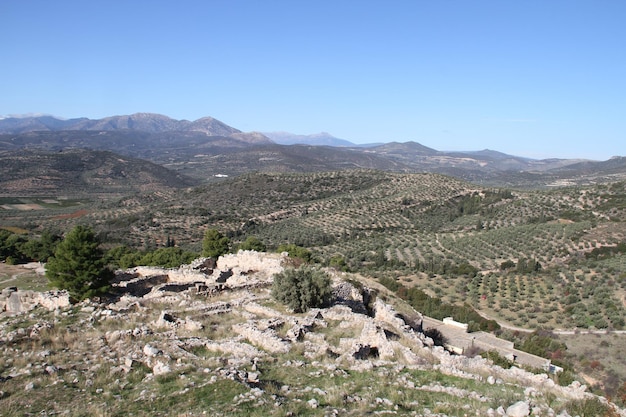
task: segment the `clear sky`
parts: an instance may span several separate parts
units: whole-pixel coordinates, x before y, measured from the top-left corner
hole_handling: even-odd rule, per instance
[[[439,150],[478,150],[486,148],[528,157],[576,157],[605,160],[614,155],[626,155],[626,0],[415,0],[409,1],[287,0],[125,1],[3,0],[0,5],[0,115],[42,113],[68,118],[81,117],[97,118],[140,112],[160,113],[178,119],[194,120],[209,115],[243,131],[286,131],[298,134],[325,132],[358,143],[412,140]]]

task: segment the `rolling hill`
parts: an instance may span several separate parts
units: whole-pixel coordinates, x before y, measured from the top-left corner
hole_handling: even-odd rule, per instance
[[[139,159],[123,156],[107,151],[97,151],[82,149],[76,149],[54,152],[26,150],[0,152],[0,195],[20,196],[59,195],[93,195],[106,194],[125,195],[136,192],[149,192],[154,190],[179,188],[194,185],[194,181],[159,165]]]

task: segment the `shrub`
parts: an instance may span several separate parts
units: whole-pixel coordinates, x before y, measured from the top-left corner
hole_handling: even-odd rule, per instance
[[[293,258],[297,258],[307,262],[311,261],[312,256],[311,252],[304,248],[305,247],[298,246],[294,244],[282,244],[277,249],[278,252],[287,252],[289,256]]]
[[[168,247],[164,248],[160,248],[152,252],[149,252],[142,257],[139,264],[154,266],[161,266],[167,268],[176,268],[183,264],[187,264],[197,257],[197,254],[190,252],[186,252],[177,247]]]
[[[258,252],[263,252],[267,249],[266,248],[265,244],[257,238],[253,236],[249,236],[239,247],[240,250],[250,250]]]
[[[512,361],[501,355],[498,351],[494,350],[490,350],[481,353],[480,356],[484,358],[492,361],[494,365],[500,366],[504,369],[508,369],[512,367],[515,363]]]
[[[435,346],[445,346],[448,342],[447,338],[437,329],[435,328],[429,328],[424,331],[424,335],[432,339],[434,343]]]
[[[586,398],[581,400],[573,400],[566,404],[565,409],[571,415],[577,415],[582,417],[593,416],[617,416],[619,415],[610,405],[603,403],[597,398]]]
[[[296,312],[302,312],[306,311],[310,308],[321,307],[328,304],[331,298],[332,290],[330,277],[323,271],[306,266],[297,269],[289,268],[280,273],[275,275],[272,288],[272,296],[277,300],[287,305]]]
[[[515,268],[516,266],[515,262],[511,261],[513,260],[508,260],[506,261],[505,261],[500,264],[500,269],[504,271],[505,270]]]

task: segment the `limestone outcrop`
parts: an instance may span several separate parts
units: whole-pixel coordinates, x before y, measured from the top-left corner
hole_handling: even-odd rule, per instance
[[[226,288],[233,289],[266,285],[271,284],[274,275],[282,271],[288,257],[286,253],[281,254],[263,253],[252,251],[240,251],[235,254],[229,254],[221,256],[215,261],[210,258],[200,258],[188,265],[182,265],[178,268],[166,268],[142,266],[131,268],[123,272],[119,271],[114,286],[135,295],[144,296],[150,291],[157,297],[159,292],[184,291],[194,286],[197,291],[210,293],[214,290]]]
[[[36,307],[39,306],[49,310],[53,310],[67,307],[71,304],[68,291],[53,291],[39,292],[27,290],[20,290],[15,287],[10,287],[0,291],[0,313],[4,312],[12,314],[24,313],[30,311]]]

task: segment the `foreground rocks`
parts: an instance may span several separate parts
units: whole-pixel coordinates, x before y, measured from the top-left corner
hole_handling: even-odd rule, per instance
[[[423,415],[566,416],[569,402],[592,401],[607,402],[588,393],[582,384],[561,387],[545,374],[537,375],[518,368],[503,369],[484,359],[451,355],[419,332],[405,322],[390,303],[367,288],[358,289],[338,276],[334,276],[334,305],[296,315],[271,299],[269,289],[273,274],[280,271],[288,260],[285,256],[242,252],[222,258],[210,269],[205,259],[175,270],[136,268],[118,276],[116,296],[107,300],[70,305],[24,302],[21,313],[5,311],[0,330],[0,392],[0,411],[10,406],[41,415],[60,413],[80,416],[103,407],[112,415],[128,413],[160,415],[247,415],[253,410],[269,414],[281,409],[281,415],[351,415],[376,414]],[[178,408],[167,408],[174,396]],[[44,400],[53,395],[55,403]],[[419,322],[420,313],[412,312]]]

